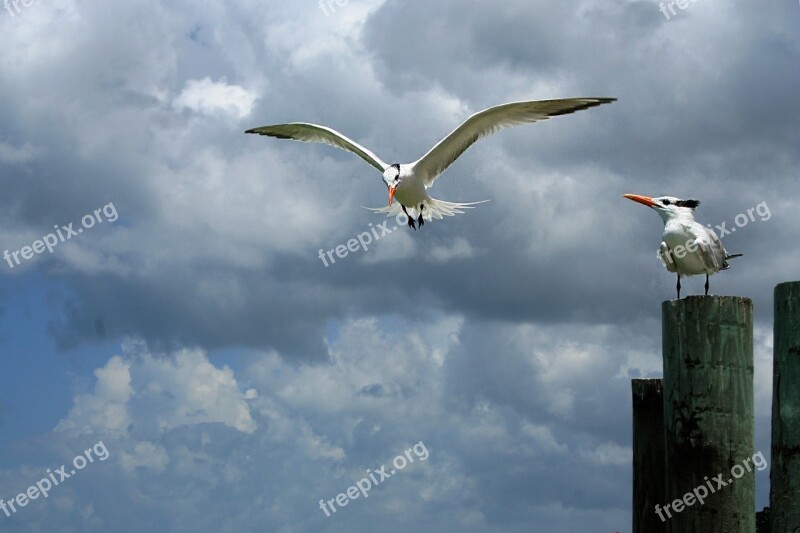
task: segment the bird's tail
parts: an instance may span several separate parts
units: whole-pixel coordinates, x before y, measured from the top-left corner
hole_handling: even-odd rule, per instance
[[[727,262],[730,259],[737,258],[743,256],[743,254],[739,253],[738,254],[734,254],[726,255],[721,270],[726,270],[730,267],[729,266]]]
[[[441,219],[445,216],[452,216],[465,212],[461,209],[469,209],[480,203],[488,202],[489,200],[465,203],[448,202],[431,198],[422,201],[423,209],[419,210],[419,206],[411,207],[407,207],[408,214],[413,218],[417,218],[421,212],[425,220],[437,219]],[[379,208],[364,208],[379,213],[385,213],[389,216],[396,216],[402,212],[402,207],[399,203],[395,203],[391,206],[386,206]]]

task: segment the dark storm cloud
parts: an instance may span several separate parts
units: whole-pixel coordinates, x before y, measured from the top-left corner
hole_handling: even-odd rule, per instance
[[[80,291],[86,321],[108,314],[109,302],[137,302],[113,312],[118,330],[219,346],[238,341],[300,352],[319,351],[319,335],[326,322],[345,313],[380,313],[381,296],[391,294],[392,307],[412,313],[421,300],[466,315],[519,322],[525,320],[611,322],[637,316],[643,309],[626,303],[631,297],[646,305],[636,287],[650,287],[653,277],[663,281],[660,297],[668,297],[670,283],[656,260],[635,260],[652,257],[659,231],[659,219],[617,198],[621,192],[692,195],[705,201],[697,216],[714,224],[766,199],[781,208],[773,190],[795,191],[796,140],[798,72],[787,67],[798,53],[794,35],[715,26],[709,37],[702,31],[716,19],[708,7],[696,6],[681,20],[666,21],[651,4],[633,3],[596,6],[505,4],[501,7],[446,2],[432,6],[413,3],[390,3],[371,14],[362,42],[379,74],[380,88],[359,69],[360,79],[342,76],[353,66],[333,66],[320,59],[335,52],[321,51],[299,68],[292,57],[258,48],[258,34],[268,38],[274,27],[231,39],[250,43],[252,57],[263,56],[271,89],[259,99],[247,126],[284,120],[309,120],[330,124],[367,144],[388,160],[408,160],[421,154],[469,113],[452,111],[441,117],[400,101],[410,90],[442,88],[465,97],[473,111],[497,102],[503,89],[517,98],[541,96],[518,84],[527,78],[529,87],[546,86],[550,96],[601,92],[621,99],[609,106],[501,133],[474,146],[437,183],[431,194],[448,199],[496,199],[458,218],[428,226],[416,234],[409,256],[377,266],[350,259],[325,270],[315,258],[318,248],[333,248],[379,220],[356,207],[384,201],[378,175],[353,156],[325,147],[243,137],[234,127],[219,129],[219,121],[169,117],[159,102],[126,98],[124,108],[146,110],[145,118],[127,122],[124,136],[109,132],[106,144],[117,147],[86,166],[61,149],[42,164],[45,168],[62,159],[61,185],[54,185],[52,172],[37,166],[27,169],[35,178],[17,201],[21,219],[43,225],[55,217],[71,217],[87,205],[86,194],[119,198],[129,222],[155,216],[152,195],[159,194],[167,206],[173,193],[158,191],[158,178],[137,191],[135,174],[157,174],[164,164],[184,174],[187,162],[168,156],[144,130],[149,116],[174,136],[188,127],[190,143],[219,144],[220,156],[267,152],[294,160],[303,177],[254,166],[264,184],[279,182],[288,204],[294,187],[320,187],[319,202],[336,204],[324,237],[308,239],[303,252],[264,251],[274,259],[263,271],[246,275],[222,265],[212,269],[220,279],[232,279],[249,296],[235,304],[207,301],[176,304],[174,300],[192,301],[192,284],[201,283],[206,270],[178,264],[180,272],[154,273],[143,283],[109,279],[101,291]],[[418,260],[434,247],[465,235],[476,255],[439,265]],[[550,248],[548,225],[565,225],[578,235],[572,247]],[[576,182],[569,188],[553,182],[537,194],[526,192],[527,182],[555,172]],[[763,239],[769,223],[751,226],[730,239],[738,247]],[[483,160],[498,157],[518,163],[484,179]],[[237,194],[248,195],[249,184],[230,173],[226,179]],[[279,231],[281,220],[263,211],[263,232]],[[185,35],[177,40],[180,50],[209,49],[208,42],[188,42]],[[747,12],[722,13],[718,22],[742,23]],[[226,64],[225,54],[211,46],[212,64]],[[215,220],[208,219],[207,245],[213,246]],[[767,24],[781,25],[778,14],[758,16]],[[62,133],[48,134],[50,139],[68,138],[69,125],[61,125]],[[292,319],[286,308],[313,310]],[[283,291],[302,304],[280,303]],[[182,71],[192,65],[190,53],[178,65]],[[120,102],[105,96],[100,105],[118,106]],[[145,161],[127,145],[152,155]],[[606,302],[605,306],[583,306],[585,300]],[[337,167],[319,168],[324,160],[337,161]],[[188,158],[195,152],[185,145],[179,153]],[[585,213],[589,218],[577,227],[572,222]],[[520,202],[508,205],[517,188]],[[545,201],[562,207],[548,212]],[[413,135],[419,124],[426,135]],[[137,73],[116,75],[123,81]],[[66,316],[65,328],[77,318]]]

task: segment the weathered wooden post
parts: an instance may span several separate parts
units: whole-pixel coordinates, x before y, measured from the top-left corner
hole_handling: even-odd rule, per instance
[[[755,533],[755,477],[752,459],[754,452],[753,357],[752,302],[744,297],[691,296],[684,299],[667,301],[662,304],[663,328],[665,449],[666,453],[666,492],[663,513],[668,531],[675,533],[709,532]]]
[[[655,512],[655,505],[665,503],[665,474],[663,400],[662,379],[632,379],[633,425],[633,533],[660,533],[665,531],[664,525]]]
[[[770,528],[769,507],[765,507],[760,511],[756,511],[756,533],[770,533]]]
[[[771,533],[800,533],[800,282],[780,283],[774,291],[774,347],[772,425],[770,512]]]

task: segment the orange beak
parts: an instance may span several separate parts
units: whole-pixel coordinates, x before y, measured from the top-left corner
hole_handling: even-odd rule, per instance
[[[634,201],[642,204],[646,206],[651,207],[655,204],[651,197],[644,196],[632,194],[624,194],[623,197],[627,198]]]
[[[393,199],[395,195],[396,191],[396,186],[394,186],[389,188],[389,206],[391,206],[393,202]]]

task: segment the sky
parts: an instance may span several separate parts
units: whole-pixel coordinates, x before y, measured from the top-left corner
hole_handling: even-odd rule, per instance
[[[0,253],[0,333],[0,498],[8,502],[33,486],[32,497],[0,517],[0,531],[305,531],[626,532],[631,524],[631,378],[661,376],[661,302],[675,297],[675,280],[655,256],[663,225],[656,214],[620,196],[625,193],[698,199],[697,220],[726,228],[723,245],[745,256],[711,279],[712,294],[746,296],[754,303],[756,448],[769,458],[773,286],[799,278],[800,181],[800,4],[795,0],[762,3],[700,0],[673,7],[650,0],[502,1],[497,2],[394,0],[176,2],[20,0],[0,10]],[[499,132],[470,147],[428,191],[436,198],[456,202],[491,200],[455,217],[431,221],[417,231],[361,207],[383,207],[388,197],[379,173],[354,155],[331,147],[245,135],[248,128],[295,121],[325,124],[364,144],[389,163],[414,161],[471,114],[504,102],[568,97],[615,97],[611,104]],[[319,256],[366,233],[381,237],[328,263]],[[769,469],[756,473],[758,509],[768,504]],[[684,294],[702,294],[703,277],[684,278]]]

